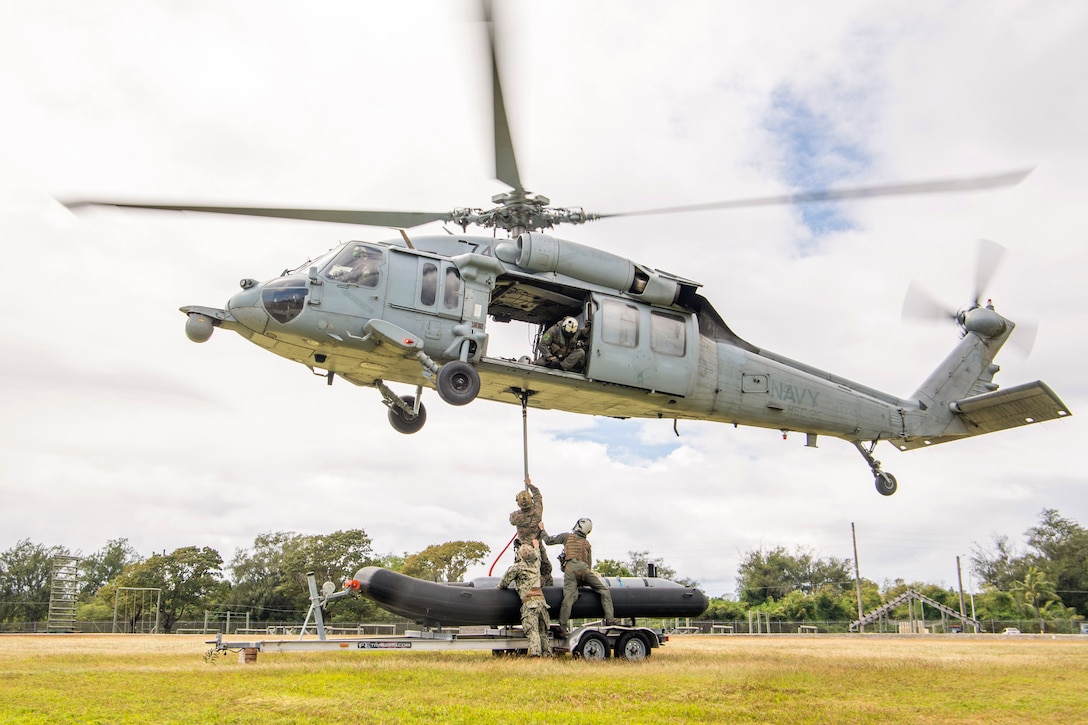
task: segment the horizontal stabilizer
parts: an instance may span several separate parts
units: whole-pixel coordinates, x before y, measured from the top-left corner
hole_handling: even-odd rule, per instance
[[[1067,417],[1071,414],[1066,406],[1048,386],[1040,381],[1036,381],[1012,387],[965,398],[951,404],[951,409],[957,414],[943,435],[896,441],[896,445],[903,451],[1026,425]]]

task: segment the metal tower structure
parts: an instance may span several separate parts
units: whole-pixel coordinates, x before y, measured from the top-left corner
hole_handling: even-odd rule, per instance
[[[75,616],[79,583],[78,576],[79,558],[72,556],[55,556],[53,560],[47,627],[47,632],[71,632],[75,630]]]
[[[879,608],[872,611],[858,620],[851,623],[849,627],[850,631],[855,631],[864,626],[887,618],[893,610],[905,603],[910,604],[910,631],[915,632],[925,624],[924,611],[920,605],[927,605],[941,613],[943,622],[949,618],[958,619],[963,625],[972,624],[975,634],[979,632],[981,623],[977,620],[959,613],[944,605],[911,589]],[[921,621],[917,622],[914,615],[913,602],[918,602],[920,606]],[[948,631],[947,625],[943,628]]]

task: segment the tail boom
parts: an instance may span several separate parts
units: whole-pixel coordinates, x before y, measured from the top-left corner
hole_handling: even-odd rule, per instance
[[[912,396],[918,403],[918,409],[904,411],[904,436],[891,441],[902,450],[909,450],[1026,425],[1067,417],[1071,414],[1067,407],[1047,385],[1038,380],[1001,390],[992,378],[1001,368],[992,361],[1013,332],[1015,324],[986,308],[987,313],[1003,322],[1000,333],[991,336],[968,330],[960,343]]]

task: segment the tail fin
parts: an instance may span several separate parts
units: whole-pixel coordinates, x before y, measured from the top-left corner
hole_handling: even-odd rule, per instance
[[[894,442],[900,449],[907,450],[1068,416],[1068,409],[1049,387],[1038,381],[1002,390],[992,379],[1000,368],[992,361],[1013,332],[1015,324],[988,308],[978,308],[979,315],[972,319],[975,309],[967,314],[964,337],[950,355],[933,371],[912,396],[919,404],[918,410],[904,411],[905,437]]]
[[[997,390],[999,386],[993,382],[993,377],[1001,368],[993,362],[997,353],[1008,339],[1016,325],[1002,317],[1007,326],[1002,334],[989,338],[968,331],[954,350],[924,381],[912,397],[927,409],[948,409],[949,403],[968,396]]]

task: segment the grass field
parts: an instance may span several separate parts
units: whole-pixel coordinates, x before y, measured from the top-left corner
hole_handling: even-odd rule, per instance
[[[487,653],[340,652],[260,654],[255,664],[240,664],[238,654],[223,653],[209,662],[204,637],[171,635],[0,635],[0,723],[328,723],[341,720],[353,723],[687,723],[692,722],[847,723],[1065,723],[1088,722],[1088,638],[985,637],[679,636],[643,663],[496,658]]]

